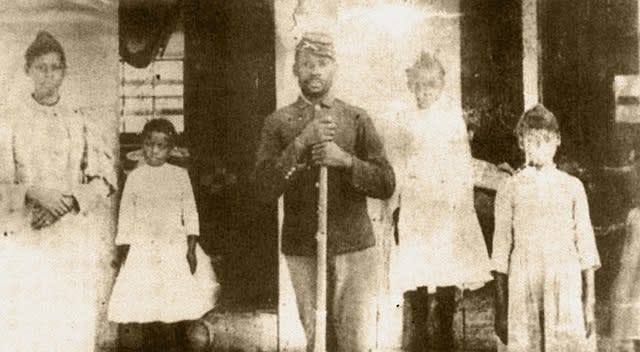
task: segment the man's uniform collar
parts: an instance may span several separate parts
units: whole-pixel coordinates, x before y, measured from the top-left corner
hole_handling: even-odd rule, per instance
[[[321,100],[320,105],[327,108],[331,108],[335,102],[335,97],[330,93],[329,93]],[[303,107],[311,105],[312,106],[315,104],[308,99],[302,94],[300,94],[297,102],[295,103],[299,107]]]

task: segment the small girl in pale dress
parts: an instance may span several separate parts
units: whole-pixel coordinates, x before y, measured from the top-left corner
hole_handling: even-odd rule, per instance
[[[187,328],[187,336],[178,333],[178,343],[189,345],[189,350],[202,350],[210,344],[206,328],[199,319],[214,306],[218,284],[214,272],[204,251],[198,246],[199,222],[193,193],[187,171],[166,162],[173,147],[176,133],[172,124],[163,118],[148,121],[142,132],[145,163],[135,169],[129,174],[122,196],[116,243],[127,257],[116,281],[109,307],[109,320],[120,323],[136,323],[193,321]],[[151,341],[145,341],[144,345],[149,345]]]
[[[491,264],[474,206],[474,188],[473,162],[465,122],[461,111],[453,106],[444,95],[445,71],[439,60],[429,53],[423,51],[412,67],[407,69],[407,86],[416,99],[416,107],[397,115],[394,121],[384,128],[385,140],[390,160],[396,173],[397,186],[395,195],[386,203],[387,211],[397,224],[395,237],[398,243],[391,250],[389,267],[390,289],[398,302],[401,293],[411,301],[414,336],[409,343],[409,350],[423,351],[428,344],[438,351],[451,351],[455,349],[453,323],[457,304],[456,297],[460,289],[477,289],[492,279],[490,274]],[[427,326],[430,313],[435,317],[436,329],[432,343],[428,341]],[[434,309],[429,309],[428,293],[434,293],[437,304]]]
[[[520,145],[525,153],[526,165],[506,181],[498,190],[495,203],[495,227],[492,256],[496,281],[496,333],[504,345],[499,348],[511,352],[582,352],[595,351],[594,314],[595,295],[594,290],[594,272],[600,265],[584,187],[578,179],[559,170],[555,166],[553,159],[560,142],[559,128],[555,116],[540,104],[524,113],[516,128]]]

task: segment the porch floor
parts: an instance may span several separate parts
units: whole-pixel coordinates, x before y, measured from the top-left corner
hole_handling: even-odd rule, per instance
[[[223,312],[211,312],[204,318],[211,323],[214,342],[211,352],[278,352],[278,343],[277,334],[278,324],[276,311],[266,311],[239,312],[235,311]],[[455,321],[457,348],[456,352],[486,352],[495,351],[493,329],[493,314],[491,298],[487,289],[482,289],[466,296],[457,313]],[[599,352],[611,352],[615,351],[612,341],[608,337],[608,302],[598,302],[596,310],[596,317],[599,324],[598,329],[598,340]],[[294,352],[304,352],[304,346],[295,346],[281,349],[281,351]],[[117,352],[113,344],[109,344],[113,346],[105,346],[99,351],[104,352]],[[401,349],[378,349],[377,352],[399,352]],[[180,352],[180,349],[169,349],[165,352]],[[461,323],[464,314],[465,325],[464,330]],[[115,325],[111,325],[111,329],[115,335]]]

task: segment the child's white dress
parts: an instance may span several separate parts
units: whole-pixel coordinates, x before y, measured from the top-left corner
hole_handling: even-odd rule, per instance
[[[508,345],[505,349],[510,352],[582,352],[595,351],[595,332],[588,341],[585,336],[584,316],[582,301],[582,270],[600,267],[600,261],[590,220],[588,205],[583,185],[578,179],[552,167],[547,167],[540,170],[528,166],[508,179],[498,191],[495,204],[495,227],[492,258],[496,272],[508,274]]]
[[[116,245],[130,245],[129,253],[114,286],[109,308],[109,319],[116,322],[145,322],[158,321],[171,322],[197,319],[213,308],[218,284],[212,267],[208,257],[200,247],[195,247],[198,263],[195,274],[191,275],[186,256],[188,248],[187,235],[199,235],[198,217],[192,189],[187,171],[179,167],[167,163],[158,167],[142,165],[129,174],[121,201],[118,231]]]
[[[400,205],[399,230],[399,245],[392,248],[390,262],[391,291],[397,294],[423,286],[434,287],[457,286],[463,288],[478,288],[492,279],[490,274],[491,264],[474,206],[474,182],[473,163],[465,124],[461,112],[448,106],[446,100],[441,99],[428,110],[409,111],[398,115],[392,126],[387,127],[395,133],[387,132],[385,141],[390,159],[396,173],[396,193],[388,203],[390,211]]]

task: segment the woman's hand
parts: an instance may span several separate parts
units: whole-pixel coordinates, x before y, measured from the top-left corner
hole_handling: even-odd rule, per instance
[[[196,272],[197,264],[197,258],[195,252],[196,251],[189,250],[187,253],[186,258],[189,265],[191,274],[193,274]]]
[[[47,210],[41,207],[36,207],[32,213],[32,219],[31,224],[32,228],[38,230],[51,225],[56,222],[59,218],[55,216]]]
[[[35,201],[54,216],[58,218],[61,217],[73,209],[74,202],[72,197],[65,196],[63,193],[53,189],[33,186],[27,190],[27,197]]]

